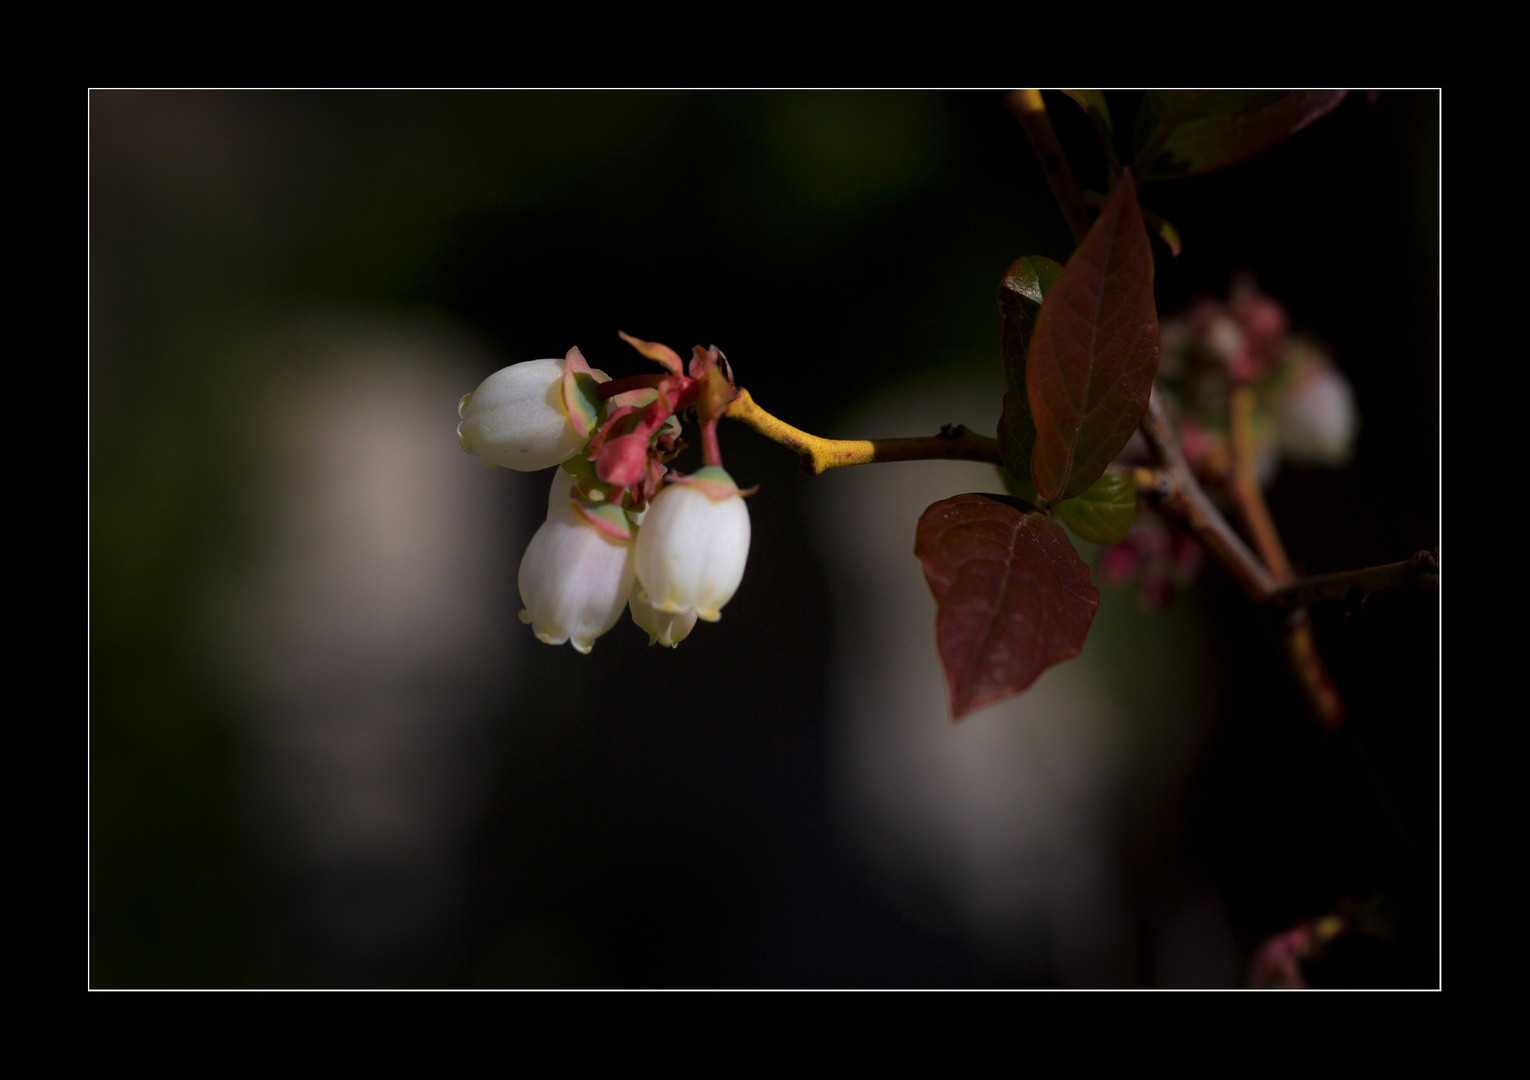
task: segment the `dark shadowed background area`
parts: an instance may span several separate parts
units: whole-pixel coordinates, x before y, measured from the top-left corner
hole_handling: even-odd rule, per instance
[[[933,605],[912,552],[914,524],[927,503],[964,490],[998,490],[993,468],[960,462],[881,465],[807,478],[791,454],[735,424],[721,430],[729,471],[755,494],[750,566],[722,620],[665,651],[624,620],[586,656],[539,644],[517,620],[516,566],[546,507],[548,476],[486,469],[456,446],[456,400],[499,366],[580,349],[615,376],[652,369],[615,335],[721,347],[760,404],[803,428],[840,437],[930,433],[947,421],[993,431],[1000,396],[998,279],[1017,255],[1068,256],[1066,227],[1001,93],[104,93],[91,93],[90,984],[95,986],[788,987],[1239,986],[1259,941],[1329,911],[1363,912],[1363,926],[1308,970],[1314,985],[1432,986],[1438,978],[1438,599],[1413,592],[1316,612],[1318,637],[1351,710],[1345,732],[1326,738],[1303,712],[1268,629],[1218,567],[1161,613],[1108,589],[1084,656],[1049,672],[1026,696],[949,725],[933,649]],[[1161,314],[1250,270],[1354,382],[1363,423],[1355,464],[1341,472],[1285,470],[1268,496],[1295,560],[1312,573],[1398,560],[1439,543],[1438,94],[1360,95],[1264,156],[1199,179],[1144,185],[1141,198],[1184,236],[1179,259],[1155,242]],[[1087,186],[1104,171],[1082,112],[1050,93],[1046,99]]]

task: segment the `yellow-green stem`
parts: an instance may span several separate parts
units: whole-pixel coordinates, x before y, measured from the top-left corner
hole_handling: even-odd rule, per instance
[[[941,459],[970,460],[1001,464],[997,439],[972,433],[961,425],[948,426],[938,435],[925,437],[861,440],[826,439],[801,430],[781,420],[759,406],[746,389],[740,389],[724,415],[749,425],[766,437],[798,453],[805,471],[814,475],[836,467],[884,462]]]

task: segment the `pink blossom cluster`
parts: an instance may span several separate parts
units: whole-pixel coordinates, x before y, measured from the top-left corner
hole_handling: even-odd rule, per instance
[[[1284,460],[1298,465],[1340,468],[1350,461],[1360,426],[1353,388],[1324,348],[1311,338],[1292,332],[1289,315],[1280,303],[1259,289],[1251,275],[1239,274],[1233,281],[1228,299],[1201,298],[1185,312],[1162,321],[1158,388],[1167,396],[1178,423],[1182,447],[1191,464],[1214,486],[1228,467],[1228,399],[1231,388],[1245,386],[1253,389],[1257,406],[1253,428],[1262,481],[1270,483]]]
[[[1230,398],[1236,388],[1252,390],[1254,406],[1250,427],[1254,468],[1263,487],[1273,482],[1283,462],[1339,469],[1351,460],[1360,424],[1353,389],[1322,345],[1294,331],[1286,308],[1260,289],[1250,274],[1235,276],[1227,299],[1205,297],[1161,324],[1160,369],[1155,387],[1175,421],[1181,450],[1205,487],[1214,495],[1229,484],[1232,468]],[[1103,551],[1099,565],[1105,580],[1118,585],[1135,585],[1145,606],[1160,606],[1195,580],[1204,553],[1189,535],[1169,528],[1157,514],[1140,512],[1125,540]],[[1140,435],[1127,446],[1121,460],[1133,464],[1152,464]]]

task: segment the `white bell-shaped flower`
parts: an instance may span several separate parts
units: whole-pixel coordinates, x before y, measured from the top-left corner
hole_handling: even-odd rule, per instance
[[[1277,431],[1284,456],[1295,463],[1338,468],[1347,465],[1352,458],[1360,424],[1354,393],[1349,381],[1324,357],[1316,356],[1297,366],[1296,377],[1275,397],[1274,410]]]
[[[697,612],[693,609],[676,612],[664,612],[657,609],[639,581],[635,581],[628,601],[633,622],[648,634],[650,645],[657,644],[672,648],[691,633],[697,620]]]
[[[716,621],[741,582],[747,558],[751,532],[748,511],[733,479],[720,467],[708,465],[689,478],[668,484],[651,502],[635,543],[637,576],[657,612],[674,613],[693,611],[701,620]]]
[[[552,467],[572,457],[588,439],[588,424],[578,425],[570,417],[565,382],[568,360],[541,359],[523,362],[499,370],[483,381],[476,390],[462,398],[459,407],[458,438],[464,450],[479,456],[486,465],[507,467],[520,471],[534,471]]]
[[[519,567],[518,584],[524,606],[520,619],[531,625],[538,639],[553,646],[569,642],[581,653],[589,653],[595,640],[614,626],[626,606],[634,581],[633,543],[619,538],[626,521],[617,507],[597,507],[587,514],[578,510],[571,500],[552,510],[529,544]]]

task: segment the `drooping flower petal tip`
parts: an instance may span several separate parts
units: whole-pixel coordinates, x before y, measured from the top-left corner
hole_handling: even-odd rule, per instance
[[[697,616],[693,610],[662,611],[657,608],[639,583],[635,581],[629,599],[629,609],[634,623],[648,634],[650,645],[659,644],[671,648],[677,647],[680,641],[689,635],[696,622]]]
[[[459,440],[464,449],[479,456],[486,464],[499,465],[522,471],[535,471],[556,465],[577,453],[586,440],[570,419],[564,391],[565,360],[543,359],[517,363],[493,373],[459,403]],[[590,375],[582,376],[593,385]]]

